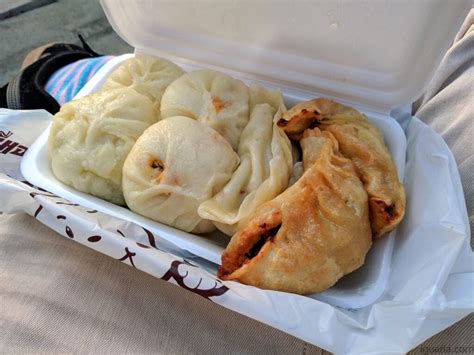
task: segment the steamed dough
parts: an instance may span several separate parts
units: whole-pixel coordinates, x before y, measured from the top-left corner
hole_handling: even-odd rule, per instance
[[[137,141],[127,158],[123,167],[123,188],[125,199],[129,208],[134,212],[152,219],[188,232],[203,233],[212,231],[215,227],[212,223],[200,217],[197,212],[199,204],[210,198],[222,188],[229,180],[239,161],[238,157],[228,142],[213,129],[202,123],[186,117],[176,116],[161,121],[148,128]]]
[[[119,205],[125,204],[122,192],[122,166],[126,157],[136,140],[148,126],[156,122],[156,117],[152,102],[145,96],[129,89],[117,89],[104,92],[99,92],[65,104],[54,117],[49,136],[48,143],[53,173],[62,182],[78,190],[104,199]]]
[[[222,73],[206,69],[186,73],[168,86],[163,95],[161,105],[161,117],[164,119],[175,116],[185,116],[202,122],[213,128],[220,134],[229,141],[234,150],[237,150],[241,134],[249,119],[249,94],[247,86],[240,81]]]
[[[268,91],[257,85],[251,85],[250,90],[250,120],[242,132],[238,148],[238,153],[240,160],[240,165],[233,174],[231,180],[211,199],[202,203],[198,211],[201,217],[212,220],[219,229],[230,236],[235,233],[240,222],[255,211],[258,206],[272,199],[287,188],[292,169],[291,143],[284,133],[273,121],[275,115],[280,116],[285,109],[281,93],[276,91]]]
[[[170,83],[184,74],[183,70],[175,64],[165,59],[151,56],[138,54],[134,57],[126,60],[118,66],[107,79],[100,90],[106,91],[119,88],[130,88],[147,97],[153,102],[157,116],[159,113],[161,100],[163,93]]]

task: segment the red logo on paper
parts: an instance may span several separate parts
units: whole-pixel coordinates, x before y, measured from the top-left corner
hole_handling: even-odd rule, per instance
[[[2,131],[0,131],[0,138],[4,138],[4,139],[8,138],[13,135],[13,132],[9,131],[6,133]]]
[[[10,138],[13,134],[13,132],[9,131],[8,132],[0,131],[0,153],[3,154],[11,154],[19,156],[23,156],[27,149],[27,147],[15,141],[7,139]]]

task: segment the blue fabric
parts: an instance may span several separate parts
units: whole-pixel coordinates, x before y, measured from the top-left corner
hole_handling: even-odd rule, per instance
[[[104,65],[114,56],[103,56],[101,57],[89,58],[80,60],[64,67],[57,71],[51,76],[46,84],[45,89],[49,94],[53,96],[60,105],[72,100],[73,98],[81,89],[100,69]]]

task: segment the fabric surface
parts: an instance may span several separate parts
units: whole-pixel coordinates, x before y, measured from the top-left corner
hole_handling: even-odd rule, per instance
[[[114,56],[100,56],[102,57],[89,58],[83,59],[70,64],[56,71],[48,80],[45,86],[45,90],[56,99],[57,102],[61,105],[73,99],[73,98],[87,82],[96,74],[98,70],[110,60]]]
[[[60,236],[42,225],[29,215],[0,215],[0,353],[27,352],[57,353],[76,352],[110,353],[115,352],[182,354],[191,353],[265,353],[272,354],[295,353],[311,354],[324,352],[320,349],[284,333],[235,313],[166,282],[159,280]],[[473,10],[454,44],[447,54],[426,93],[414,106],[414,113],[440,133],[452,149],[459,166],[466,197],[472,230],[473,215],[472,184],[473,165],[472,122],[474,111],[473,103],[474,15]],[[474,353],[474,315],[466,318],[420,345],[412,354]]]
[[[40,351],[44,353],[87,352],[101,353],[154,352],[169,354],[208,353],[320,353],[319,349],[282,332],[228,310],[194,294],[164,281],[157,279],[63,237],[50,230],[28,215],[0,215],[0,353]]]
[[[474,149],[473,145],[474,129],[474,9],[471,9],[458,34],[452,46],[447,52],[427,89],[426,93],[413,105],[413,114],[430,126],[441,135],[450,148],[457,162],[464,191],[468,211],[471,230],[471,235],[473,234],[474,218]]]

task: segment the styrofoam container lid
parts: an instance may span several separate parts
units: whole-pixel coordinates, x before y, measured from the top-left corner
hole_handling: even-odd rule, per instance
[[[416,100],[429,81],[454,37],[471,4],[471,0],[380,0],[376,1],[366,0],[273,1],[269,0],[247,1],[225,0],[215,1],[193,0],[180,1],[162,0],[101,0],[106,16],[116,32],[138,51],[205,64],[209,67],[222,68],[246,74],[248,78],[255,77],[306,91],[314,91],[344,100],[358,103],[379,111],[387,111]]]

